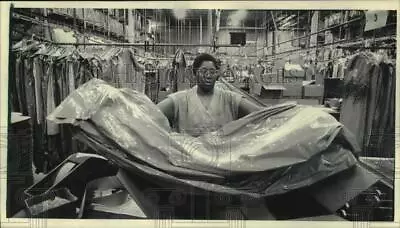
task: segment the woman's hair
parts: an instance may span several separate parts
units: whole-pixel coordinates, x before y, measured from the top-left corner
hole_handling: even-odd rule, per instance
[[[219,62],[216,58],[211,55],[206,53],[202,53],[195,58],[193,62],[193,73],[196,74],[198,69],[201,65],[202,63],[206,61],[210,61],[213,62],[217,70],[218,68],[219,70]]]

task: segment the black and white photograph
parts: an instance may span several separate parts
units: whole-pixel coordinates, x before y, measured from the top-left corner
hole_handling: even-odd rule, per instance
[[[247,221],[284,221],[395,222],[395,170],[397,10],[338,8],[325,9],[283,8],[217,8],[210,2],[208,8],[174,7],[172,3],[152,8],[144,7],[99,8],[91,1],[92,7],[80,6],[78,1],[76,6],[68,8],[21,7],[17,4],[9,4],[9,34],[2,34],[2,39],[8,39],[8,74],[0,86],[7,91],[8,98],[1,98],[1,107],[8,110],[6,146],[6,186],[2,185],[1,192],[6,195],[4,216],[8,219],[39,218],[43,219],[98,220],[159,220],[157,227],[175,227],[174,223],[190,220],[224,221],[230,227],[244,228]],[[160,222],[170,221],[169,226]]]

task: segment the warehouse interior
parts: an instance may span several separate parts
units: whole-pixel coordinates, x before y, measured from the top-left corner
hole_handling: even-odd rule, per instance
[[[394,211],[396,43],[397,11],[343,10],[183,9],[24,8],[10,8],[8,169],[7,196],[7,216],[17,218],[35,217],[79,219],[171,219],[252,220],[394,221]],[[178,138],[185,136],[159,130],[164,117],[156,107],[175,94],[195,88],[199,82],[196,61],[205,52],[213,57],[218,76],[215,87],[240,97],[261,109],[223,126],[222,136],[212,133],[198,137]],[[209,153],[212,144],[219,149],[228,145],[238,151],[235,161],[211,163]],[[202,144],[194,151],[206,151],[193,156],[188,148],[195,148],[194,144]],[[185,161],[180,152],[194,160]],[[259,140],[252,145],[252,137]]]

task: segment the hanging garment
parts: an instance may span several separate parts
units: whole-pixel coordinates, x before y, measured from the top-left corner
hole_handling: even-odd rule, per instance
[[[45,172],[45,152],[48,150],[45,150],[46,138],[46,131],[44,127],[45,125],[44,119],[45,115],[44,110],[45,110],[44,103],[44,98],[45,94],[43,94],[42,85],[44,76],[43,75],[43,64],[40,56],[36,56],[32,59],[33,63],[33,67],[34,87],[35,92],[36,114],[36,119],[37,126],[35,127],[34,142],[34,146],[35,144],[33,159],[34,157],[34,165],[36,168],[36,172]]]
[[[49,62],[49,65],[47,73],[48,80],[47,81],[48,84],[46,94],[47,94],[46,109],[46,116],[53,112],[56,108],[55,87],[56,82],[54,72],[53,73],[54,68],[52,67],[54,67],[52,62]],[[47,134],[50,135],[55,135],[59,133],[59,129],[57,125],[51,122],[47,121],[46,125],[47,127]]]
[[[24,79],[25,85],[24,87],[25,89],[27,108],[28,113],[31,118],[31,122],[33,127],[35,126],[33,125],[36,121],[37,117],[36,107],[35,88],[35,80],[33,74],[33,70],[32,63],[30,59],[25,58],[23,61],[24,71],[25,81]]]
[[[339,65],[338,67],[338,61],[337,63],[336,61],[331,64],[333,65],[332,72],[332,76],[330,77],[334,78],[338,78],[338,69]]]
[[[171,92],[177,92],[178,90],[178,82],[177,73],[176,69],[170,69],[169,72],[169,81]]]
[[[152,101],[156,103],[158,102],[158,98],[159,84],[158,75],[156,70],[151,70],[153,71],[146,71],[145,74],[146,79],[145,88],[145,93]]]
[[[363,156],[368,156],[386,153],[381,147],[383,138],[387,129],[394,129],[394,126],[388,126],[387,121],[391,114],[388,114],[388,110],[391,110],[390,104],[394,98],[389,95],[392,90],[391,80],[382,64],[377,56],[369,52],[363,52],[358,54],[351,59],[346,67],[348,71],[345,76],[345,98],[342,104],[341,121],[354,132],[360,145],[362,145],[363,152]],[[392,149],[389,153],[395,149]]]
[[[348,67],[348,71],[346,75],[344,80],[345,92],[341,108],[341,113],[340,117],[342,123],[352,132],[356,135],[357,141],[363,148],[364,146],[365,122],[366,124],[367,103],[365,87],[369,84],[366,80],[368,79],[369,62],[369,58],[366,56],[358,56],[353,59]]]
[[[339,59],[338,62],[338,78],[339,78],[343,79],[345,74],[346,63],[346,59],[344,57],[343,59]]]
[[[167,69],[165,68],[159,68],[158,71],[160,84],[160,88],[161,90],[167,88],[167,77],[168,79],[167,74]]]
[[[19,55],[16,60],[15,62],[16,66],[16,72],[15,79],[16,77],[16,82],[18,97],[19,107],[19,111],[24,115],[28,115],[27,105],[26,100],[25,88],[24,73],[24,65],[23,60],[21,55]]]
[[[74,91],[76,87],[75,84],[75,80],[74,61],[70,60],[67,60],[67,69],[68,87],[69,93],[70,93]]]
[[[44,57],[51,49],[43,45],[42,45],[36,53],[31,56],[33,76],[34,80],[35,101],[36,105],[37,119],[37,123],[41,125],[42,124],[44,124],[45,120],[45,115],[46,115],[44,111],[46,107],[45,108],[46,91],[46,82],[43,81],[46,80],[45,69],[46,65],[44,62],[45,57]]]
[[[190,79],[187,77],[185,67],[181,66],[180,66],[176,68],[177,78],[177,90],[180,91],[185,90],[190,88]]]
[[[76,90],[47,118],[58,123],[77,123],[79,138],[119,166],[129,171],[142,175],[147,179],[162,185],[196,187],[204,190],[232,194],[244,194],[256,197],[280,194],[308,186],[354,166],[358,162],[352,153],[360,150],[346,129],[329,114],[317,108],[287,104],[269,107],[227,124],[217,131],[211,132],[199,137],[192,137],[186,134],[171,132],[167,118],[162,113],[145,95],[129,89],[117,89],[100,80],[94,79]]]
[[[306,81],[315,80],[315,73],[314,64],[307,64],[305,67],[305,75]]]
[[[60,131],[59,126],[53,122],[48,121],[46,122],[47,134],[47,160],[46,169],[50,170],[54,168],[62,161],[60,158],[60,148],[61,150],[60,135],[59,136]],[[47,74],[48,78],[46,110],[46,117],[55,110],[57,102],[60,100],[58,95],[60,92],[57,87],[56,65],[51,56],[48,60],[48,67]]]
[[[19,100],[18,95],[17,85],[16,78],[16,55],[13,51],[13,53],[11,53],[10,66],[14,66],[15,67],[11,67],[11,70],[9,78],[9,103],[11,106],[11,111],[14,112],[20,112]]]
[[[395,126],[393,120],[394,119],[393,106],[395,98],[393,95],[394,85],[394,71],[391,65],[383,62],[378,65],[373,73],[372,77],[371,84],[369,96],[369,113],[367,123],[368,129],[368,133],[365,137],[367,156],[386,157],[393,157],[394,151],[394,132]]]

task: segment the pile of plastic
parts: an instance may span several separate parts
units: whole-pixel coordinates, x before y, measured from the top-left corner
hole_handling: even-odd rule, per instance
[[[283,104],[263,109],[226,125],[217,131],[196,138],[188,135],[172,132],[167,119],[154,103],[145,95],[130,89],[117,89],[98,79],[93,79],[70,94],[47,119],[56,123],[74,125],[80,138],[97,152],[127,171],[138,173],[159,184],[165,183],[196,187],[204,190],[232,194],[244,194],[255,197],[269,196],[283,193],[308,186],[354,166],[357,162],[355,154],[360,150],[353,137],[342,124],[329,114],[317,108],[290,104]]]

